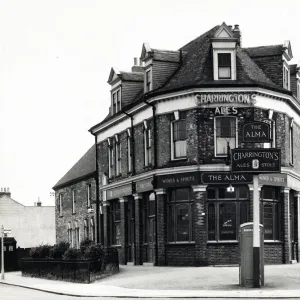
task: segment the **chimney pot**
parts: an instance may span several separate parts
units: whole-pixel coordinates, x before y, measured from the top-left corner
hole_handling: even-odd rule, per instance
[[[138,64],[138,60],[135,56],[134,61],[134,66],[137,66]]]
[[[139,64],[142,68],[143,64],[142,59],[140,57],[139,62]]]
[[[228,25],[229,28],[232,32],[232,25]]]
[[[234,26],[234,31],[239,31],[240,29],[239,30],[239,25],[238,24],[234,25],[235,27]]]

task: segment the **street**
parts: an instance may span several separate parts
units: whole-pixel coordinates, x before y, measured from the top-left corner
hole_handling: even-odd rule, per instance
[[[0,284],[0,290],[1,300],[20,300],[18,299],[27,300],[73,300],[77,299],[83,300],[100,299],[109,300],[118,299],[120,298],[102,297],[79,297],[60,295],[39,291],[34,290],[15,286],[12,286],[4,284]],[[162,300],[170,300],[173,298],[156,298]],[[145,300],[152,300],[155,298],[142,298]],[[219,299],[217,298],[204,298],[208,300]],[[231,300],[236,300],[236,298],[225,298]],[[298,298],[289,298],[289,300],[295,300]],[[256,299],[254,298],[244,298],[250,300]],[[138,299],[136,298],[127,298],[128,300],[133,299]],[[282,300],[284,299],[276,298],[278,300]],[[192,299],[197,300],[197,297]],[[199,300],[203,298],[198,298]]]

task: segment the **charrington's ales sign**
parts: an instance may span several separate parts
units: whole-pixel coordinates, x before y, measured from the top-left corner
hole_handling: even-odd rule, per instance
[[[268,149],[258,148],[254,149],[231,149],[231,160],[232,172],[255,173],[275,173],[280,172],[281,168],[281,153],[280,149],[276,149],[270,148]]]
[[[256,99],[256,94],[252,93],[202,93],[200,94],[196,94],[196,99],[197,105],[214,104],[228,103],[233,104],[253,104],[256,102],[255,97]]]

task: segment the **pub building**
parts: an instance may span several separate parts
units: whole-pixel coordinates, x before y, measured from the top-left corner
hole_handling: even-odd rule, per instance
[[[265,165],[266,173],[259,174],[260,204],[260,220],[264,227],[264,255],[265,263],[279,264],[299,261],[300,161],[296,159],[300,154],[300,65],[290,63],[293,57],[289,40],[277,45],[244,48],[241,43],[241,32],[238,25],[228,26],[224,23],[204,33],[178,50],[160,50],[143,43],[140,60],[134,59],[134,66],[127,72],[111,68],[108,81],[111,88],[111,103],[108,116],[88,131],[95,136],[98,182],[100,240],[104,247],[118,248],[120,264],[167,266],[193,266],[235,264],[239,262],[239,225],[253,220],[253,174],[249,172],[232,172],[230,154],[232,149],[264,149],[258,155],[261,163]],[[240,158],[239,166],[247,168],[251,163],[249,155]],[[277,162],[281,165],[281,173],[268,173]],[[280,149],[281,157],[276,159],[270,148]]]

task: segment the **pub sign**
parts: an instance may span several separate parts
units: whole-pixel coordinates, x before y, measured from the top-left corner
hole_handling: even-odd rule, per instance
[[[248,149],[231,149],[231,162],[232,172],[255,173],[280,173],[281,169],[281,149],[270,148],[266,149],[264,148]]]
[[[244,142],[265,143],[270,142],[270,125],[266,123],[262,122],[254,122],[250,123],[244,124],[242,131],[243,142]]]

